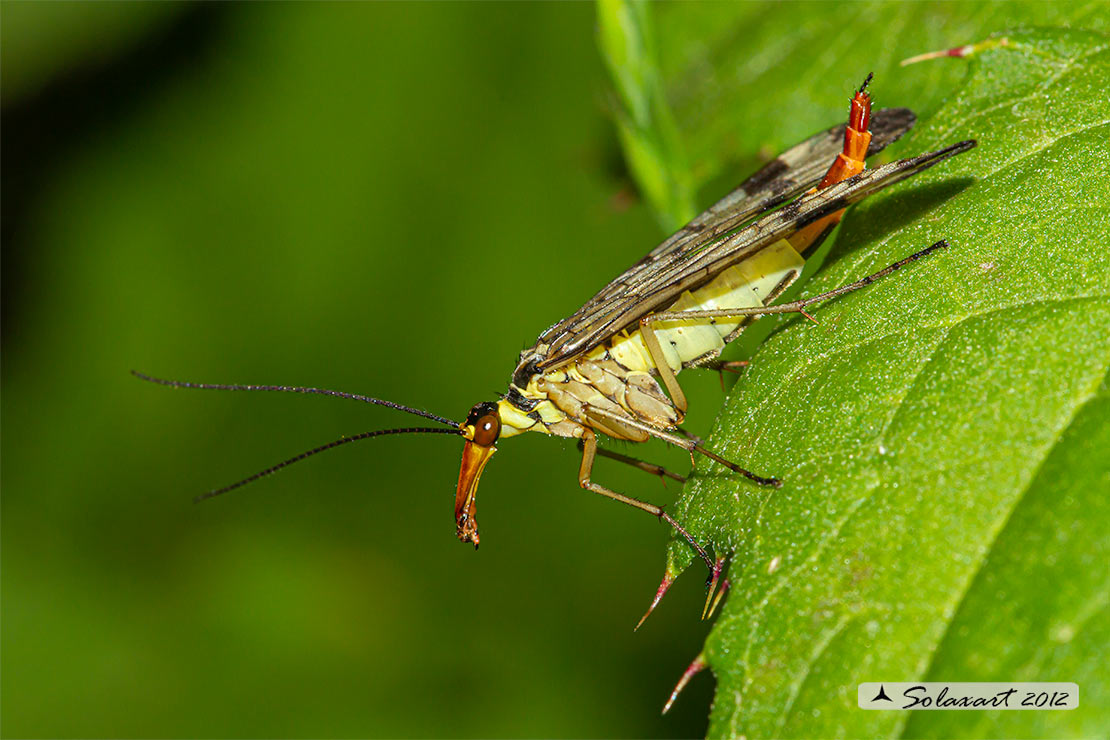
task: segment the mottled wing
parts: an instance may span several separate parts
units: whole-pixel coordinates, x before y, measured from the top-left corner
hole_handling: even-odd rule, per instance
[[[645,315],[669,306],[683,292],[701,287],[722,271],[819,219],[857,202],[878,191],[914,175],[950,157],[973,148],[977,142],[969,140],[932,152],[898,161],[860,174],[822,190],[807,194],[726,237],[710,242],[699,241],[661,255],[647,270],[641,271],[614,296],[588,305],[546,332],[531,354],[540,369],[550,369],[576,358],[633,324]]]
[[[710,241],[740,226],[753,217],[784,202],[817,185],[830,165],[842,150],[846,124],[841,124],[814,135],[784,152],[748,178],[733,190],[663,242],[642,259],[599,291],[583,308],[587,308],[620,294],[662,256],[688,247],[694,244]],[[873,112],[870,128],[872,136],[867,156],[877,153],[909,131],[917,120],[913,112],[905,108],[890,108]],[[549,333],[562,331],[564,321],[541,335],[539,342],[544,343]]]

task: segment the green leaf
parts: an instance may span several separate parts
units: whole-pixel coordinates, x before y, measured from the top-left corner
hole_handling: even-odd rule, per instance
[[[835,302],[818,312],[818,327],[796,322],[765,345],[720,418],[712,442],[717,450],[790,481],[780,492],[755,491],[711,471],[686,488],[679,508],[691,532],[734,556],[734,593],[707,645],[707,655],[719,682],[710,733],[764,736],[830,735],[847,726],[856,734],[898,736],[907,718],[898,713],[860,712],[853,706],[854,686],[865,680],[969,679],[959,667],[969,658],[937,652],[956,612],[987,578],[981,572],[1002,532],[1019,539],[1006,525],[1034,499],[1039,472],[1105,379],[1110,360],[1106,329],[1110,321],[1110,262],[1098,236],[1110,230],[1107,108],[1100,89],[1110,61],[1104,37],[1074,32],[1012,34],[1009,45],[982,53],[968,82],[911,141],[921,152],[971,135],[980,139],[980,149],[856,210],[839,237],[834,264],[807,287],[812,293],[848,281],[944,236],[954,245],[947,253],[871,289]],[[1046,625],[1071,621],[1043,584],[1030,580],[1008,597],[1030,600],[1029,611]],[[1059,634],[1046,629],[1034,635],[997,629],[995,639],[1013,646],[1015,664],[1027,664]],[[1091,728],[1100,711],[1090,702],[1085,710],[1043,719]],[[1105,461],[1091,454],[1072,471],[1076,482],[1105,475]],[[915,719],[915,733],[930,734],[932,714]],[[1001,666],[982,679],[1018,680]],[[1108,537],[1105,517],[1092,521],[1102,542]],[[1106,583],[1099,583],[1075,596],[1088,602]],[[1038,673],[1024,678],[1072,680],[1074,676]],[[991,612],[963,613],[970,625]],[[1007,735],[988,725],[980,735]]]
[[[1110,397],[1104,386],[1098,396],[1081,409],[1061,436],[992,546],[991,552],[972,583],[935,654],[925,680],[944,680],[957,675],[963,680],[991,681],[999,677],[1030,681],[1057,678],[1077,682],[1081,687],[1082,710],[1063,713],[1027,712],[966,715],[952,712],[917,713],[908,718],[904,737],[1094,737],[1106,734],[1105,716],[1089,709],[1106,707],[1110,698],[1104,677],[1110,643],[1110,570],[1110,541],[1104,524],[1110,519],[1110,467],[1104,459],[1110,444]]]
[[[953,247],[877,285],[828,303],[816,313],[819,325],[793,320],[761,347],[719,417],[709,446],[730,458],[787,481],[778,491],[739,482],[718,465],[700,466],[675,508],[695,537],[732,556],[732,591],[704,651],[719,684],[710,723],[710,736],[1105,736],[1107,683],[1096,668],[1105,662],[1108,526],[1105,439],[1110,413],[1104,390],[1110,361],[1110,264],[1104,239],[1110,231],[1110,108],[1103,92],[1110,62],[1109,40],[1099,33],[1056,29],[999,33],[966,62],[927,62],[909,79],[890,70],[897,57],[974,42],[986,35],[937,38],[935,5],[876,9],[896,29],[915,28],[914,47],[891,51],[875,65],[881,105],[908,104],[924,116],[899,153],[916,153],[975,137],[979,148],[852,209],[824,270],[802,289],[808,295],[846,283],[944,237]],[[773,41],[786,20],[743,5],[736,23],[688,20],[668,5],[666,27],[679,40],[661,57],[673,109],[701,183],[731,169],[723,152],[741,113],[729,102],[747,75],[720,75],[719,57],[739,29],[750,26],[767,43],[744,61],[766,80],[803,40]],[[855,685],[865,680],[1078,680],[1082,704],[1073,712],[1004,714],[863,712],[855,707]],[[778,148],[844,116],[821,103],[822,119],[764,113],[755,135]],[[843,59],[867,61],[868,35],[855,44],[830,37],[817,80],[834,68],[857,74]],[[825,83],[800,75],[785,93],[843,102]],[[676,539],[669,550],[670,571],[689,565],[690,549]],[[1014,10],[989,6],[976,23]],[[924,107],[899,96],[907,89],[922,94]],[[1090,6],[1069,6],[1081,21]],[[777,123],[793,132],[780,143]],[[847,6],[862,18],[869,6]]]
[[[614,110],[617,129],[630,167],[642,191],[658,215],[665,230],[674,231],[696,215],[691,179],[680,137],[667,102],[659,72],[652,26],[645,4],[611,0],[600,0],[598,4],[599,46],[620,98],[620,105]]]
[[[936,3],[859,2],[846,5],[825,2],[654,4],[649,19],[617,26],[607,20],[613,13],[598,12],[602,39],[620,32],[658,39],[640,59],[642,65],[656,64],[657,68],[637,75],[664,86],[665,94],[646,88],[664,125],[640,130],[644,141],[668,135],[672,120],[678,137],[670,145],[684,153],[675,173],[653,175],[660,182],[673,178],[702,193],[701,204],[712,202],[761,161],[845,116],[847,97],[870,71],[877,77],[872,90],[878,107],[907,106],[923,120],[932,116],[964,76],[965,64],[945,61],[900,66],[900,61],[919,54],[981,41],[997,30],[1062,25],[1110,32],[1110,19],[1102,2],[1045,3],[1041,2],[982,3],[966,2]],[[599,8],[630,6],[632,15],[641,4],[606,0]],[[679,198],[649,197],[653,207]],[[614,76],[618,90],[625,88],[628,77]],[[603,54],[607,59],[609,43],[602,42]]]

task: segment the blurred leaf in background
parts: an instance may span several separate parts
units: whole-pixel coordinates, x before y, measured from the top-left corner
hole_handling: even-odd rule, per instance
[[[943,237],[954,247],[888,282],[831,303],[818,313],[819,327],[797,320],[761,347],[710,437],[727,456],[788,481],[782,491],[758,491],[706,467],[685,489],[678,506],[691,533],[734,557],[732,598],[705,648],[718,682],[710,736],[1090,737],[1106,734],[1110,721],[1105,705],[1106,568],[1110,521],[1101,502],[1110,491],[1110,465],[1095,450],[1109,421],[1105,399],[1110,356],[1110,265],[1100,239],[1110,228],[1110,154],[1105,145],[1110,111],[1103,88],[1110,70],[1110,39],[1101,32],[1063,28],[1028,31],[1011,28],[1033,22],[1075,25],[1094,20],[1091,6],[993,5],[968,15],[966,5],[943,6],[951,22],[937,24],[937,6],[869,6],[892,29],[912,27],[914,47],[880,47],[881,38],[847,24],[841,37],[826,32],[839,7],[813,7],[793,34],[776,32],[747,61],[751,79],[698,73],[695,59],[718,71],[735,49],[726,40],[762,27],[783,28],[800,7],[792,4],[781,13],[748,14],[749,6],[697,6],[700,12],[676,13],[671,6],[626,31],[665,26],[669,43],[659,45],[659,67],[687,154],[688,177],[712,179],[743,118],[732,102],[760,94],[775,74],[760,56],[774,57],[803,43],[827,42],[822,68],[790,88],[792,95],[819,89],[829,69],[839,74],[854,62],[873,65],[880,104],[910,105],[922,115],[916,131],[896,148],[906,155],[977,137],[979,148],[853,210],[832,249],[830,263],[804,292],[821,292],[866,274]],[[854,705],[858,682],[880,680],[1078,681],[1086,698],[1074,712],[981,714],[860,712]],[[897,57],[974,42],[991,32],[966,63],[947,60],[896,70]],[[765,115],[754,126],[757,135],[774,140],[792,121]],[[689,547],[677,537],[671,544],[671,572],[690,563]],[[958,40],[929,33],[934,28],[968,30],[967,17],[988,25]]]
[[[460,447],[447,437],[372,440],[343,448],[201,507],[190,497],[342,434],[409,423],[386,411],[329,399],[175,391],[139,384],[128,369],[202,381],[308,384],[369,393],[455,417],[503,390],[519,349],[660,240],[656,210],[629,201],[607,79],[594,8],[586,5],[102,5],[2,3],[3,268],[2,729],[9,736],[689,736],[704,734],[711,687],[701,681],[664,720],[657,712],[678,671],[701,649],[700,578],[685,578],[641,632],[630,632],[657,579],[664,528],[577,489],[574,446],[538,437],[511,441],[482,477],[482,552],[457,544],[450,512]],[[884,81],[880,105],[908,105],[928,115],[941,107],[964,74],[963,62],[894,69],[898,58],[968,42],[1020,23],[1094,25],[1097,6],[927,4],[852,6],[854,20],[812,4],[734,6],[740,25],[721,23],[727,5],[653,6],[658,83],[674,128],[663,161],[685,163],[659,180],[685,188],[675,204],[706,204],[769,153],[842,119],[845,94],[871,69]],[[722,400],[715,376],[685,382],[703,432]],[[674,497],[638,472],[607,466],[606,483],[660,502]],[[666,463],[668,452],[648,446],[643,455]]]

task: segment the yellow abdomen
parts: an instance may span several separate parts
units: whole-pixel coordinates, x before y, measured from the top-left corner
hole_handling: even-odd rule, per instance
[[[804,260],[785,239],[780,241],[751,257],[727,269],[711,282],[696,290],[683,293],[666,311],[710,310],[762,306],[766,297],[793,272],[796,276],[804,265]],[[725,340],[739,326],[740,320],[722,319],[699,319],[655,324],[655,330],[667,362],[675,374],[690,363],[707,356],[714,357],[726,346]],[[650,372],[655,367],[639,330],[624,332],[587,355],[587,359],[596,361],[607,353],[614,359],[629,370]]]

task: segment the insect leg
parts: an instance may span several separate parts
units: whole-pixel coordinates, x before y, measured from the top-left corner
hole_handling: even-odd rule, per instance
[[[740,466],[717,455],[704,447],[696,440],[683,438],[679,436],[643,423],[629,417],[619,416],[599,407],[589,406],[587,414],[594,416],[611,420],[646,433],[663,441],[682,448],[692,453],[696,452],[712,459],[758,484],[773,487],[781,487],[781,481],[776,478],[759,476],[745,469]],[[587,450],[590,445],[587,441]]]
[[[652,360],[658,370],[666,388],[679,411],[685,413],[687,402],[675,375],[667,364],[654,329],[651,324],[657,321],[660,314],[650,314],[640,319],[641,333]],[[737,368],[747,365],[747,361],[731,362],[723,362],[717,359],[721,350],[715,349],[691,361],[684,363],[684,367],[693,367],[732,371]],[[799,273],[792,269],[761,302],[765,307],[782,295],[797,278]],[[744,318],[730,334],[722,339],[725,346],[730,343],[753,321],[759,318],[758,314]],[[723,372],[721,377],[722,391],[724,386]]]
[[[723,360],[718,358],[699,366],[699,369],[703,369],[720,372],[729,372],[739,374],[743,368],[747,367],[751,362],[744,360],[733,361],[729,360]]]
[[[661,478],[669,478],[681,482],[685,482],[686,478],[680,474],[674,473],[658,465],[644,461],[599,447],[595,450],[597,455],[621,462]],[[584,450],[584,442],[581,438],[578,443],[578,448],[580,452]]]
[[[799,275],[798,270],[791,270],[784,277],[776,287],[762,299],[762,304],[765,306],[772,304],[795,282]],[[729,344],[737,338],[751,322],[759,318],[758,316],[753,316],[742,322],[727,336],[723,340],[725,345]]]
[[[718,372],[722,392],[726,391],[724,380],[724,373],[728,372],[736,374],[740,374],[742,370],[750,364],[749,361],[728,361],[716,359],[697,366],[701,369],[712,370]]]
[[[713,370],[718,372],[722,392],[725,391],[724,372],[730,372],[739,374],[742,368],[746,367],[750,364],[747,360],[733,361],[720,360],[719,355],[722,349],[716,349],[685,364],[684,367]],[[769,305],[779,298],[797,278],[798,272],[792,269],[783,279],[762,301],[763,306]],[[723,339],[725,346],[735,340],[753,321],[757,320],[760,316],[750,316],[741,321],[734,330]]]
[[[734,308],[714,310],[699,310],[651,314],[651,319],[655,321],[666,321],[723,318],[790,313],[805,313],[804,309],[809,305],[827,300],[862,288],[935,251],[949,246],[946,241],[941,240],[927,248],[911,255],[879,271],[854,282],[821,294],[775,306]]]
[[[583,488],[650,513],[667,522],[685,538],[712,571],[715,562],[700,544],[675,520],[660,507],[639,500],[611,490],[593,482],[591,478],[592,467],[598,450],[596,436],[592,430],[586,428],[582,436],[583,452],[579,473],[579,484]]]
[[[670,397],[673,404],[683,418],[688,406],[688,402],[678,382],[675,374],[667,362],[652,324],[656,321],[657,314],[648,314],[640,319],[640,332],[655,368],[657,369]]]
[[[681,534],[697,552],[709,569],[706,604],[702,612],[703,619],[711,615],[721,600],[729,581],[720,581],[726,558],[711,559],[706,550],[697,543],[690,534],[661,508],[615,492],[592,482],[590,477],[595,456],[599,451],[595,433],[586,426],[581,441],[583,456],[579,474],[580,485],[586,489],[642,509],[665,520]],[[632,419],[620,416],[596,407],[588,407],[587,415],[611,419],[643,431],[664,441],[690,451],[702,454],[714,460],[760,484],[780,487],[782,482],[777,479],[757,476],[709,451],[694,440],[688,440],[663,430],[656,429]],[[673,582],[673,575],[668,573],[664,577],[650,606],[637,625],[637,630],[652,612]],[[714,599],[714,594],[720,582],[721,589]]]

